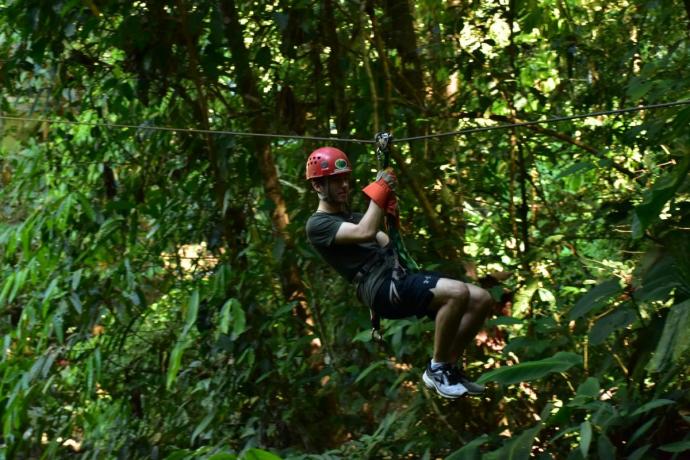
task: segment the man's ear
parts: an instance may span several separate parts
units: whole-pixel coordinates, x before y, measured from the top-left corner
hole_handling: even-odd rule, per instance
[[[323,186],[323,182],[319,180],[312,180],[311,183],[313,189],[318,192],[322,192]]]

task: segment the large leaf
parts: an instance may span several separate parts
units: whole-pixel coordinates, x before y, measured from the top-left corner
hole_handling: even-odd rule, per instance
[[[268,451],[262,449],[256,448],[251,448],[244,453],[240,458],[243,460],[280,460],[282,458]]]
[[[666,399],[657,399],[644,404],[634,411],[631,415],[632,417],[643,414],[656,408],[674,404],[676,403],[675,401]]]
[[[609,335],[613,332],[623,328],[634,322],[637,318],[637,314],[633,309],[627,308],[621,308],[599,319],[590,330],[589,335],[590,344],[594,346],[598,345],[604,342]]]
[[[643,458],[646,453],[652,445],[651,444],[647,444],[635,450],[628,458],[628,460],[639,460]]]
[[[194,289],[192,293],[186,310],[185,319],[185,325],[181,337],[186,336],[196,322],[197,317],[199,308],[199,293],[198,289]]]
[[[665,300],[674,288],[680,287],[682,283],[678,276],[677,264],[674,258],[669,255],[654,253],[658,258],[645,272],[642,278],[642,284],[634,291],[634,296],[637,301]]]
[[[690,158],[687,158],[669,174],[662,177],[654,183],[652,187],[647,193],[644,202],[636,207],[634,212],[632,226],[632,237],[636,239],[641,238],[647,228],[659,219],[659,215],[666,204],[676,193],[681,184],[685,181],[690,170]]]
[[[592,438],[592,426],[590,421],[587,420],[580,424],[580,450],[584,458],[587,458],[588,453]]]
[[[536,436],[541,430],[549,416],[552,406],[551,404],[547,404],[542,411],[540,415],[541,422],[529,429],[523,432],[518,436],[510,439],[500,448],[494,451],[488,453],[483,456],[483,460],[526,460],[530,458],[533,443]]]
[[[648,369],[652,372],[659,372],[664,369],[671,363],[678,361],[690,345],[690,336],[687,331],[690,330],[690,299],[678,304],[674,305],[669,312],[666,318],[664,329],[658,343],[654,355],[648,365]]]
[[[515,294],[515,298],[513,304],[513,312],[514,316],[521,317],[529,310],[529,305],[534,294],[538,288],[538,282],[536,279],[532,279]]]
[[[577,301],[574,307],[570,312],[568,316],[569,320],[577,319],[594,310],[596,310],[606,304],[611,297],[621,292],[622,290],[619,279],[613,278],[599,284],[593,288]]]
[[[220,312],[219,317],[220,320],[218,328],[221,333],[226,334],[230,333],[231,339],[234,340],[242,334],[246,329],[246,316],[241,304],[237,299],[231,298],[225,302]],[[233,328],[230,330],[230,325]]]
[[[476,382],[483,383],[491,381],[506,385],[538,379],[555,372],[563,372],[575,365],[581,364],[582,360],[581,356],[571,352],[558,352],[554,356],[542,360],[525,362],[510,366],[498,368],[482,375]]]
[[[683,452],[690,450],[690,440],[685,440],[677,442],[666,444],[660,447],[659,449],[666,452],[678,453]]]
[[[597,448],[598,454],[600,459],[612,459],[616,458],[616,448],[605,433],[601,433],[598,438],[597,443]]]
[[[448,455],[445,460],[479,460],[479,448],[482,444],[486,443],[490,436],[484,434],[479,437],[474,439],[466,444],[461,448]]]
[[[237,455],[232,453],[220,452],[215,454],[214,454],[209,457],[208,460],[235,460],[237,459]]]

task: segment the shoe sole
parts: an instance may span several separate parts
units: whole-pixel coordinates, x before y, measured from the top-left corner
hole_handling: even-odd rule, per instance
[[[473,396],[480,396],[484,394],[484,391],[475,392],[473,391],[468,390],[466,394],[466,395]]]
[[[438,388],[433,380],[429,377],[425,371],[423,374],[423,380],[427,388],[433,389],[441,396],[447,399],[457,399],[467,394],[467,391],[459,395],[452,395],[444,393]]]

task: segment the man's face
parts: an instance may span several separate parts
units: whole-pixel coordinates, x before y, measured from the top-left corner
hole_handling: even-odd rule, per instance
[[[350,190],[350,173],[343,173],[325,178],[324,181],[319,184],[317,190],[328,197],[328,201],[335,204],[345,204],[348,202]]]

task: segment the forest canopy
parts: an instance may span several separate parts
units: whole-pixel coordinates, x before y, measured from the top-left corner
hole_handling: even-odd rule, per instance
[[[477,0],[221,1],[0,0],[0,379],[0,458],[303,459],[368,458],[478,459],[682,458],[690,449],[690,338],[690,1]],[[485,396],[446,401],[429,392],[419,380],[431,352],[433,323],[411,320],[383,321],[383,343],[371,339],[369,312],[307,242],[304,226],[319,201],[304,175],[306,158],[316,148],[326,144],[345,150],[352,161],[353,211],[368,205],[359,190],[377,176],[373,134],[385,131],[394,135],[392,158],[405,245],[421,266],[489,288],[496,302],[484,329],[466,355],[464,364],[489,386]]]

